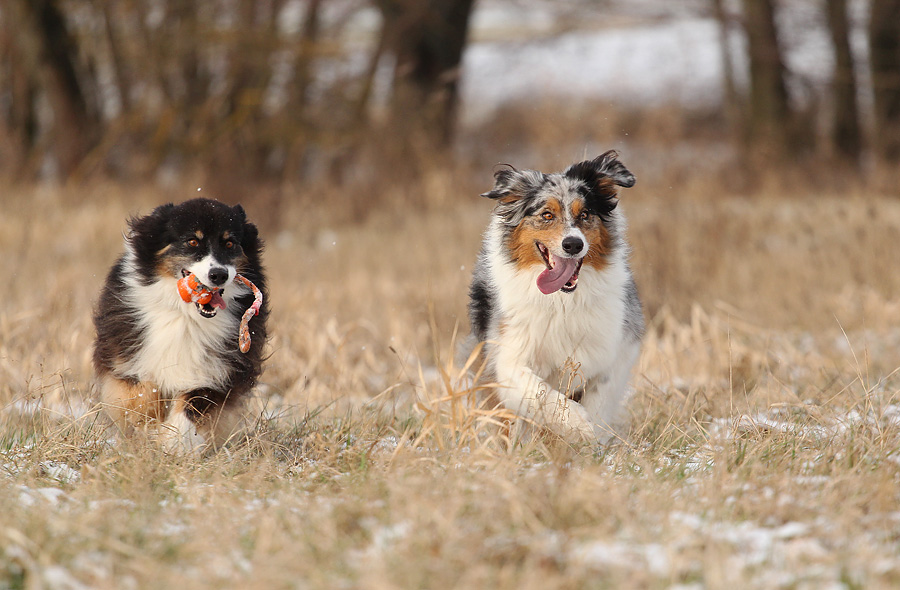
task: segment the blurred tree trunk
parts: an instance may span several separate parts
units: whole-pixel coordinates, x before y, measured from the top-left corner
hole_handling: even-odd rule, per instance
[[[839,155],[848,159],[853,168],[859,166],[862,146],[857,99],[856,76],[849,38],[849,30],[846,0],[826,0],[828,23],[835,55],[835,64],[833,74],[834,115],[832,134],[834,144]]]
[[[900,0],[872,0],[869,28],[870,53],[876,130],[875,145],[878,156],[891,163],[900,162]]]
[[[64,16],[55,0],[13,0],[8,5],[16,22],[20,23],[17,36],[19,50],[29,67],[33,67],[53,112],[52,147],[58,163],[60,178],[70,177],[94,144],[97,136],[96,119],[91,113],[76,70],[75,57],[78,53],[76,42],[69,33]]]
[[[36,109],[36,89],[33,77],[29,72],[27,61],[22,57],[20,47],[15,41],[16,34],[15,25],[9,15],[5,13],[0,30],[0,55],[2,59],[0,66],[0,93],[5,94],[6,107],[3,113],[3,132],[10,140],[9,145],[10,151],[2,165],[15,174],[25,171],[36,147],[38,132],[38,123]]]
[[[458,100],[458,85],[462,55],[466,41],[473,0],[375,0],[382,13],[386,49],[395,55],[393,87],[389,108],[390,122],[399,142],[426,142],[426,147],[440,150],[448,147],[452,139]]]
[[[209,147],[212,169],[229,171],[228,179],[218,172],[210,177],[208,182],[223,192],[232,190],[239,185],[234,179],[258,180],[264,175],[267,161],[275,146],[281,139],[278,132],[268,125],[263,107],[263,100],[272,75],[271,57],[278,49],[277,17],[281,6],[280,2],[261,3],[256,0],[241,0],[232,7],[239,25],[230,32],[232,39],[228,42],[226,87],[222,101],[222,120],[215,133],[208,136],[212,143]]]
[[[775,151],[779,155],[783,155],[796,146],[793,130],[795,116],[790,106],[786,83],[786,70],[779,46],[772,0],[743,0],[745,30],[747,35],[750,67],[750,99],[747,135],[752,147]]]
[[[299,53],[295,68],[294,105],[302,113],[309,103],[309,90],[313,77],[312,67],[319,39],[320,25],[320,14],[323,0],[308,0],[307,9],[304,16],[301,32],[300,47]]]
[[[290,137],[286,138],[287,151],[282,173],[283,180],[295,174],[302,178],[306,175],[306,170],[308,165],[309,149],[312,144],[312,130],[316,127],[311,122],[313,109],[310,90],[314,81],[314,65],[320,38],[322,0],[308,0],[301,28],[297,57],[294,66],[294,79],[290,89],[287,105],[287,116],[290,124],[287,130]]]
[[[725,118],[730,132],[734,132],[739,126],[740,101],[735,81],[734,68],[729,42],[732,19],[727,13],[724,6],[724,0],[712,0],[714,13],[719,24],[720,49],[723,71],[723,102]]]
[[[114,24],[117,16],[115,5],[105,0],[93,0],[95,8],[102,12],[104,28],[104,32],[109,50],[109,54],[116,87],[120,98],[123,114],[131,110],[131,95],[132,81],[126,63],[126,57],[123,46],[120,42]]]

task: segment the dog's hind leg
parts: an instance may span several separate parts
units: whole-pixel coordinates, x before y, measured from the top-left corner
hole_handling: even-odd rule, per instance
[[[156,384],[129,379],[120,379],[108,372],[99,379],[100,400],[103,408],[121,434],[128,435],[132,434],[135,428],[144,426],[163,419],[166,412],[166,402]]]

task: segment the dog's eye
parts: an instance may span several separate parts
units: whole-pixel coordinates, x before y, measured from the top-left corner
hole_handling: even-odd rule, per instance
[[[543,219],[549,221],[554,219],[554,217],[553,213],[549,211],[545,211],[541,215]]]
[[[195,239],[191,239],[187,241],[187,245],[190,247],[195,248],[199,246],[199,240]]]
[[[586,221],[590,216],[589,212],[586,211],[582,211],[579,215],[579,220]]]
[[[224,245],[225,248],[228,249],[233,249],[234,245],[234,242],[231,240],[227,240]]]

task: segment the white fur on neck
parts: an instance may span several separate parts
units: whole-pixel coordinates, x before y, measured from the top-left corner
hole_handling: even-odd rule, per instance
[[[201,317],[194,304],[182,301],[177,292],[177,280],[173,277],[162,277],[150,285],[143,285],[137,273],[133,252],[128,249],[123,270],[126,287],[124,295],[129,305],[137,311],[138,326],[142,331],[142,342],[135,355],[120,368],[122,374],[158,384],[167,398],[199,387],[214,387],[220,389],[227,384],[228,368],[221,352],[237,346],[239,319],[232,312],[236,297],[247,290],[230,283],[223,296],[229,309],[221,310],[212,318]]]

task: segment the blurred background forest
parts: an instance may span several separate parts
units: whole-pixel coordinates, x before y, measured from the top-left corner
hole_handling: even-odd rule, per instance
[[[866,182],[894,192],[900,155],[900,0],[567,0],[5,0],[0,7],[0,175],[13,182],[153,181],[168,186],[194,181],[227,201],[266,198],[276,210],[285,198],[300,199],[317,185],[355,193],[352,207],[363,211],[390,187],[416,185],[433,170],[478,170],[482,177],[500,160],[535,168],[548,160],[557,165],[613,147],[624,150],[644,181],[717,177],[726,189],[754,191],[764,171],[815,189],[838,182]]]

